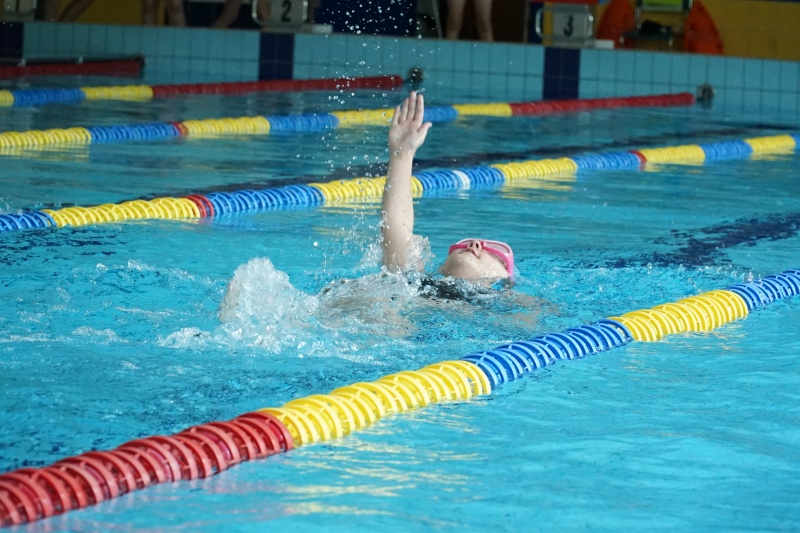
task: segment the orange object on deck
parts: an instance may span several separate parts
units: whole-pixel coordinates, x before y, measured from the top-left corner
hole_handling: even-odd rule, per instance
[[[597,29],[597,39],[610,40],[619,45],[622,34],[635,30],[635,16],[634,11],[629,0],[612,0],[603,14]]]
[[[714,22],[704,5],[700,0],[696,0],[692,8],[686,21],[683,50],[687,52],[722,55],[724,52],[722,40]]]

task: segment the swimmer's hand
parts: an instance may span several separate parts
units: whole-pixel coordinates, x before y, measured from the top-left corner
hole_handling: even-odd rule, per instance
[[[432,123],[428,122],[423,123],[424,113],[424,97],[413,90],[400,106],[396,106],[389,132],[389,138],[388,143],[391,157],[406,154],[413,157],[416,151],[424,142]]]

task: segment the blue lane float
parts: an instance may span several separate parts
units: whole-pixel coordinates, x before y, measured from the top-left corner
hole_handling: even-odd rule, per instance
[[[148,124],[127,126],[95,126],[86,128],[91,136],[92,142],[96,144],[115,143],[121,140],[161,140],[174,139],[181,136],[179,129],[174,124],[164,123],[152,123]]]
[[[14,230],[36,228],[55,227],[56,223],[49,214],[38,211],[30,211],[28,212],[13,214],[6,214],[0,215],[0,231]]]
[[[426,122],[430,122],[434,123],[455,121],[458,117],[459,113],[453,106],[430,106],[425,108],[423,119]]]
[[[14,106],[19,107],[37,106],[47,103],[76,103],[86,99],[85,93],[80,89],[27,89],[8,91],[13,95],[14,101]]]
[[[707,161],[716,161],[736,159],[742,159],[748,157],[752,154],[752,147],[744,141],[738,140],[725,141],[712,143],[699,144],[703,150]]]
[[[212,203],[216,215],[225,215],[238,213],[270,210],[285,207],[301,206],[306,207],[319,206],[324,203],[324,198],[318,189],[305,185],[291,185],[286,187],[258,190],[244,190],[229,192],[210,193],[204,196]]]
[[[749,311],[765,306],[775,301],[791,297],[800,294],[800,270],[790,270],[779,274],[765,277],[752,282],[737,284],[726,288],[726,290],[733,292],[740,296],[746,303]]]
[[[605,319],[594,323],[567,329],[562,332],[543,335],[527,340],[504,345],[490,350],[467,355],[461,359],[477,365],[486,375],[493,387],[518,379],[526,374],[554,363],[559,360],[568,360],[582,358],[624,345],[633,340],[631,333],[624,325],[613,320]]]
[[[441,171],[425,171],[414,174],[415,176],[422,184],[425,191],[434,190],[455,190],[463,188],[463,182],[453,171]]]
[[[500,170],[493,167],[479,166],[481,167],[474,167],[461,169],[457,169],[469,177],[471,189],[478,189],[495,188],[504,185],[506,181],[506,177]]]
[[[264,117],[270,122],[270,132],[315,132],[324,131],[337,128],[339,124],[338,118],[330,114],[304,114],[300,115],[280,116],[276,115]]]
[[[577,165],[579,170],[628,169],[637,169],[642,165],[642,161],[635,155],[629,152],[609,152],[605,153],[589,154],[572,158]]]

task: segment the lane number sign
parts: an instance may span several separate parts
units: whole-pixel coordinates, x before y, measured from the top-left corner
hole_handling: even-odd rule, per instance
[[[307,0],[270,0],[270,20],[273,24],[282,25],[300,25],[306,22],[307,14]]]
[[[591,19],[582,13],[557,12],[553,12],[553,37],[565,39],[587,39],[591,38],[593,34],[592,23]]]

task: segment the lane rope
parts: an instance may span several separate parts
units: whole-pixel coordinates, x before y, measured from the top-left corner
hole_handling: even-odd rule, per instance
[[[143,58],[138,57],[127,59],[98,60],[89,59],[79,62],[69,62],[65,61],[59,62],[39,63],[35,62],[22,65],[0,65],[0,78],[16,78],[29,76],[84,75],[128,76],[135,77],[140,75],[144,64]]]
[[[69,207],[0,215],[0,232],[24,229],[71,226],[75,227],[128,220],[155,219],[196,219],[299,207],[318,207],[353,201],[379,199],[382,195],[386,177],[364,177],[303,185],[294,185],[256,190],[241,190],[190,195],[184,198],[163,197],[150,200],[137,200],[87,207]],[[606,169],[622,169],[637,170],[648,164],[697,164],[728,159],[739,159],[794,151],[800,141],[800,134],[781,135],[711,143],[644,149],[627,152],[607,152],[573,157],[513,162],[457,169],[449,169],[418,172],[412,179],[412,193],[415,198],[453,190],[488,189],[510,186],[528,179],[559,179],[579,172]],[[270,129],[270,123],[264,120],[249,119],[236,125],[243,130]],[[189,128],[197,129],[199,125],[189,124]],[[80,130],[73,135],[83,135]]]
[[[125,443],[110,451],[93,451],[64,459],[44,468],[24,468],[0,475],[0,527],[24,524],[76,509],[87,507],[154,484],[203,478],[219,473],[242,462],[286,452],[296,447],[342,437],[376,423],[382,418],[445,401],[463,401],[479,395],[486,395],[496,388],[558,361],[582,358],[625,345],[632,341],[655,341],[668,334],[709,331],[746,316],[755,309],[800,294],[800,269],[792,269],[776,275],[641,310],[467,355],[458,360],[436,363],[415,371],[401,371],[370,382],[361,382],[339,388],[328,394],[317,394],[292,400],[278,408],[264,408],[224,422],[212,422],[190,427],[174,435],[142,438]]]
[[[190,84],[105,86],[70,88],[49,88],[14,90],[0,90],[0,107],[29,107],[55,103],[64,104],[74,104],[89,100],[113,100],[146,102],[153,99],[191,95],[237,95],[258,92],[314,91],[352,89],[376,89],[401,87],[405,81],[398,74],[366,77],[347,77],[301,80],[279,80],[244,82],[223,82]]]
[[[337,111],[326,113],[191,120],[175,122],[157,122],[142,124],[59,128],[18,132],[8,131],[0,133],[0,148],[31,148],[62,144],[104,144],[134,141],[161,141],[187,137],[210,137],[224,135],[263,135],[272,132],[317,132],[332,129],[359,126],[389,126],[393,115],[393,109]],[[638,107],[690,106],[694,104],[694,97],[688,93],[618,98],[609,98],[502,104],[477,104],[425,107],[425,120],[432,122],[447,122],[455,120],[460,116],[484,115],[489,116],[537,116],[593,110]],[[269,122],[270,128],[256,130],[240,127],[254,120]],[[136,89],[129,89],[131,99],[147,94],[147,89],[140,87]],[[78,90],[64,90],[60,95],[64,102],[76,96]],[[7,96],[0,96],[0,101],[9,101]],[[12,105],[18,96],[12,94]]]

